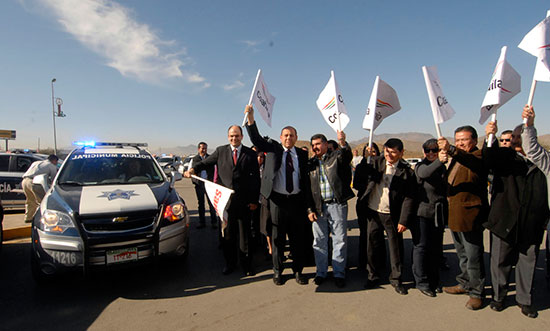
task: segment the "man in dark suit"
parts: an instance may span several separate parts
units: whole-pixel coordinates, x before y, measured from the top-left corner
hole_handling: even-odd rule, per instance
[[[367,164],[365,170],[366,180],[364,192],[359,198],[358,202],[366,212],[368,221],[367,262],[368,277],[365,287],[372,288],[378,285],[381,277],[380,273],[385,264],[385,256],[381,253],[385,247],[384,238],[384,230],[387,235],[389,247],[391,269],[390,282],[397,293],[405,295],[409,292],[402,284],[403,244],[403,232],[410,228],[415,216],[414,197],[416,190],[416,177],[409,165],[401,160],[404,152],[402,140],[391,138],[384,145],[384,156],[372,157],[372,164]]]
[[[260,185],[259,169],[256,154],[253,150],[241,144],[243,136],[242,129],[238,126],[232,125],[228,131],[228,139],[231,144],[220,146],[209,156],[204,160],[194,165],[184,176],[188,177],[217,164],[218,174],[217,183],[235,191],[231,197],[227,209],[228,214],[227,227],[222,230],[224,234],[223,243],[223,250],[227,266],[222,270],[224,275],[231,274],[237,262],[237,251],[239,251],[240,262],[246,275],[253,275],[254,271],[248,245],[250,234],[251,211],[255,210],[258,206],[258,200]]]
[[[192,177],[192,181],[194,185],[198,203],[199,220],[199,224],[197,228],[205,228],[205,203],[204,203],[206,191],[205,190],[204,182],[196,179]],[[208,145],[204,142],[200,142],[198,145],[198,153],[191,159],[191,169],[195,163],[196,164],[206,159],[209,155],[207,152]],[[208,180],[213,182],[214,174],[214,166],[212,165],[201,171],[197,176]],[[207,200],[209,207],[212,228],[215,229],[217,226],[217,221],[216,212],[212,204],[208,198]]]
[[[308,283],[307,279],[302,273],[306,258],[307,240],[307,229],[309,222],[307,218],[306,201],[310,188],[309,177],[307,172],[308,156],[307,152],[294,146],[297,140],[297,133],[295,128],[288,126],[282,129],[280,137],[280,143],[270,139],[266,140],[260,134],[254,120],[253,109],[252,105],[247,105],[245,109],[248,121],[247,130],[252,143],[262,151],[266,153],[265,164],[261,181],[261,194],[270,201],[270,207],[272,222],[272,231],[273,249],[272,253],[274,274],[273,280],[276,285],[282,285],[283,260],[286,235],[288,234],[293,262],[292,267],[296,281],[303,286]]]

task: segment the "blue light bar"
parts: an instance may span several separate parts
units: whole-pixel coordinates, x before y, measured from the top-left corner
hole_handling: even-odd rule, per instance
[[[96,142],[94,141],[77,141],[73,143],[74,145],[86,147],[94,147],[96,146]]]

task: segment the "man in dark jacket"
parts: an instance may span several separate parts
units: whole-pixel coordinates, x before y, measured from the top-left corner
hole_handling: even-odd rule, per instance
[[[516,300],[524,315],[534,318],[538,315],[532,304],[531,292],[533,288],[533,283],[537,253],[543,238],[544,230],[550,214],[547,202],[548,196],[545,174],[526,158],[522,146],[521,135],[522,125],[518,125],[512,133],[511,146],[498,148],[495,141],[492,148],[483,147],[483,160],[487,167],[493,171],[494,177],[491,207],[487,222],[483,225],[491,231],[492,242],[491,247],[491,270],[493,293],[493,299],[489,307],[496,311],[501,311],[504,307],[504,300],[507,294],[510,272],[515,265],[516,293]],[[496,123],[490,122],[486,128],[487,135],[496,133],[497,129]]]
[[[367,175],[367,186],[362,196],[360,196],[357,203],[364,204],[368,219],[367,265],[368,279],[365,288],[371,288],[376,287],[380,279],[380,271],[386,262],[380,252],[385,245],[384,238],[384,229],[388,238],[391,268],[390,281],[397,293],[405,295],[409,292],[402,284],[403,239],[402,233],[406,231],[415,217],[414,197],[416,190],[416,179],[413,171],[408,164],[401,160],[404,152],[402,140],[391,138],[384,145],[384,157],[373,157],[372,162],[365,171]]]
[[[199,223],[198,228],[205,228],[205,198],[206,193],[205,189],[204,182],[194,178],[191,179],[194,185],[198,203]],[[196,164],[206,159],[209,155],[207,152],[208,147],[206,142],[200,142],[197,149],[198,153],[192,158],[190,168],[192,168],[194,164]],[[208,180],[213,182],[214,172],[214,165],[212,165],[201,171],[197,176]],[[208,198],[206,200],[207,200],[209,207],[211,223],[212,228],[217,228],[217,219],[215,210],[212,204]]]
[[[229,144],[217,147],[215,151],[204,160],[194,165],[190,170],[185,172],[185,176],[189,178],[193,174],[199,173],[211,166],[216,165],[218,174],[217,183],[235,191],[230,198],[227,209],[228,214],[227,227],[222,229],[224,234],[222,247],[226,261],[226,265],[222,272],[225,276],[232,273],[236,265],[239,253],[239,259],[245,275],[253,275],[252,259],[249,249],[249,244],[251,223],[251,212],[257,208],[260,185],[259,169],[255,151],[241,144],[243,136],[241,127],[234,125],[228,129],[228,136]]]
[[[323,134],[312,135],[310,142],[315,156],[309,160],[309,173],[311,185],[311,193],[308,200],[308,217],[312,224],[314,239],[313,247],[317,271],[314,281],[318,286],[326,279],[328,267],[329,235],[332,239],[333,246],[332,257],[333,273],[336,285],[341,288],[345,286],[345,272],[347,257],[347,201],[355,196],[350,187],[350,180],[349,175],[352,156],[351,149],[345,140],[345,133],[339,130],[338,137],[340,148],[329,151],[327,139]]]
[[[272,227],[272,238],[273,242],[272,253],[274,274],[273,279],[274,284],[279,286],[284,283],[282,276],[284,267],[283,260],[287,233],[289,238],[293,263],[292,268],[297,284],[304,285],[308,283],[307,278],[302,273],[306,258],[307,228],[308,224],[306,206],[310,188],[308,171],[308,155],[306,151],[295,147],[297,139],[297,133],[295,127],[287,126],[281,130],[280,143],[271,139],[266,139],[261,136],[255,123],[252,105],[247,105],[245,109],[248,123],[246,126],[251,142],[261,150],[266,153],[264,169],[262,173],[260,193],[270,202],[270,208]]]

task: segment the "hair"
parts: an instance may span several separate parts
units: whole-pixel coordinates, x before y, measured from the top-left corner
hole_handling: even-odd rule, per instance
[[[325,135],[321,134],[315,134],[311,137],[310,142],[311,143],[314,141],[312,140],[322,139],[320,140],[324,143],[327,142],[327,139]]]
[[[510,134],[510,136],[513,132],[513,130],[504,130],[503,132],[502,130],[501,136],[506,134]]]
[[[51,162],[58,161],[59,159],[56,155],[52,154],[48,156],[47,160],[49,160]]]
[[[334,140],[329,140],[328,143],[333,149],[334,150],[340,149],[339,148],[339,147],[338,143]]]
[[[293,130],[295,135],[297,136],[297,130],[292,126],[286,126],[282,128],[281,131],[281,136],[284,130]]]
[[[231,131],[231,128],[235,127],[238,128],[242,136],[243,134],[243,132],[241,127],[237,125],[231,125],[228,129],[228,130],[227,130],[229,134],[230,129]]]
[[[430,138],[424,142],[422,146],[423,150],[427,149],[428,148],[433,145],[434,145],[438,146],[438,142],[437,139],[433,138]]]
[[[372,148],[376,151],[376,156],[378,156],[380,155],[380,151],[378,146],[377,144],[373,142],[372,144]],[[366,144],[363,148],[362,155],[364,158],[365,154],[365,153],[368,147],[368,144]]]
[[[470,132],[471,134],[471,138],[475,140],[476,138],[477,140],[478,136],[476,129],[469,125],[464,126],[459,127],[455,130],[455,134],[459,132]]]
[[[200,145],[205,145],[207,147],[208,146],[206,142],[204,142],[202,141],[198,143],[197,148],[198,149],[202,146]]]
[[[403,147],[403,143],[400,139],[396,138],[390,138],[385,142],[384,147],[391,148],[395,148],[400,151],[403,151],[404,145]]]

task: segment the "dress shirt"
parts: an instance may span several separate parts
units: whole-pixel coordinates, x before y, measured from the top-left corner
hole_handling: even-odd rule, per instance
[[[50,180],[54,178],[56,174],[58,169],[56,165],[52,164],[49,160],[45,160],[41,161],[36,161],[32,163],[28,170],[24,173],[23,178],[28,178],[32,179],[36,176],[44,174],[47,174]]]
[[[296,194],[300,192],[299,181],[299,163],[297,153],[294,147],[287,149],[283,147],[284,151],[282,155],[281,165],[275,176],[273,184],[273,190],[278,193],[285,195],[290,194]],[[294,170],[292,174],[293,180],[293,191],[290,193],[286,191],[286,171],[285,160],[287,151],[290,151],[290,155],[292,159]]]
[[[383,214],[390,214],[389,187],[390,189],[391,182],[396,171],[397,164],[392,164],[386,161],[386,170],[380,182],[376,184],[374,188],[369,197],[368,204],[369,208]]]
[[[242,144],[237,147],[233,147],[235,146],[230,145],[231,149],[231,154],[232,152],[231,156],[233,157],[234,150],[237,149],[237,160],[239,159],[241,152],[242,148]]]

